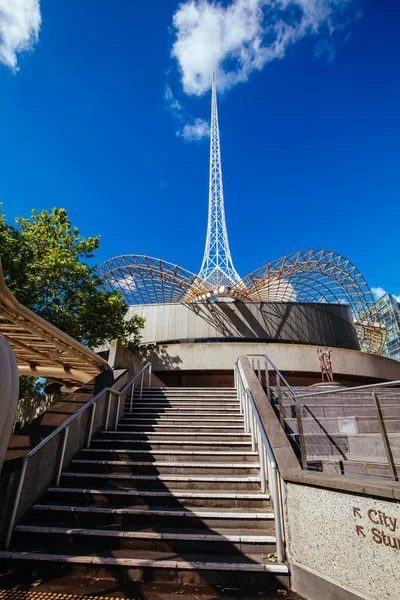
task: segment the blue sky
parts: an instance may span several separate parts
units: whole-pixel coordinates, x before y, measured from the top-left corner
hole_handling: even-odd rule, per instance
[[[0,15],[0,108],[2,119],[0,142],[0,197],[8,218],[28,215],[32,208],[64,207],[84,235],[102,234],[98,262],[119,254],[138,253],[163,258],[195,272],[199,270],[204,249],[207,220],[209,147],[206,135],[210,109],[209,80],[215,67],[220,89],[219,104],[225,201],[229,238],[235,267],[242,276],[271,260],[300,249],[325,248],[343,254],[361,269],[370,285],[400,295],[397,247],[400,212],[400,37],[398,33],[400,6],[397,0],[279,0],[288,7],[276,15],[268,0],[235,0],[217,5],[159,0],[153,2],[88,0],[29,0],[0,0],[0,13],[9,7],[8,23]],[[10,32],[7,28],[12,19],[17,26]]]

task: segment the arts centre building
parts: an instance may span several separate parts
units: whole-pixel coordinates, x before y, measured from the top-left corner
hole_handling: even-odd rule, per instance
[[[215,80],[213,81],[208,229],[203,261],[198,275],[165,261],[142,255],[119,256],[106,261],[100,268],[105,288],[123,292],[130,311],[146,318],[139,356],[115,340],[95,353],[22,306],[8,289],[0,267],[0,366],[3,370],[0,424],[0,576],[12,592],[3,599],[26,598],[19,582],[32,581],[38,598],[69,598],[101,600],[105,598],[209,598],[303,598],[307,600],[380,600],[400,597],[400,480],[400,362],[380,355],[387,335],[366,280],[350,261],[330,250],[304,250],[271,262],[242,278],[236,271],[230,252],[225,219]],[[19,374],[41,376],[64,385],[59,397],[12,434],[15,412]]]
[[[385,342],[386,330],[379,317],[370,288],[357,267],[344,257],[332,251],[322,250],[303,250],[270,262],[243,277],[238,274],[234,266],[229,246],[225,217],[216,87],[214,80],[212,93],[208,228],[204,256],[199,274],[195,275],[184,268],[146,255],[133,254],[114,257],[104,262],[100,268],[105,288],[121,290],[132,312],[146,318],[142,342],[142,356],[152,362],[155,371],[168,386],[228,386],[233,384],[233,363],[238,355],[268,355],[293,385],[310,385],[321,381],[318,347],[332,348],[331,359],[335,380],[346,385],[352,385],[400,378],[400,364],[380,355]]]

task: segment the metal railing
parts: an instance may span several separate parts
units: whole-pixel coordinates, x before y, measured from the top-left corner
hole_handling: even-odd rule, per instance
[[[244,417],[244,424],[245,432],[251,434],[252,451],[258,450],[260,469],[260,474],[261,492],[265,493],[268,487],[274,512],[277,558],[279,562],[283,562],[285,557],[282,523],[282,506],[280,488],[280,478],[275,459],[251,392],[245,376],[242,372],[239,365],[239,361],[236,361],[234,371],[235,387],[240,405],[240,412]]]
[[[16,493],[14,498],[14,502],[5,540],[5,549],[9,548],[20,502],[24,482],[29,460],[40,450],[60,434],[63,433],[63,437],[59,463],[57,468],[57,472],[55,486],[59,486],[64,463],[69,431],[72,423],[90,408],[92,408],[86,442],[86,448],[90,447],[93,431],[94,421],[96,410],[96,404],[99,399],[108,393],[105,421],[105,431],[109,430],[111,403],[112,396],[118,397],[115,418],[114,429],[117,430],[119,418],[121,398],[131,387],[130,398],[130,409],[132,412],[132,406],[136,380],[140,377],[140,388],[139,397],[142,398],[142,393],[144,381],[145,371],[148,370],[148,387],[151,386],[152,367],[149,361],[120,391],[107,387],[102,390],[48,436],[44,439],[27,454],[23,457],[21,470]]]
[[[318,428],[318,436],[324,438],[327,447],[335,447],[337,454],[341,455],[341,460],[347,460],[345,453],[340,449],[333,435],[324,429],[324,426],[312,412],[309,406],[300,400],[324,396],[353,393],[355,391],[371,391],[372,406],[374,407],[386,457],[392,479],[396,481],[399,480],[380,401],[377,393],[380,389],[389,387],[400,386],[400,380],[320,391],[303,393],[297,393],[290,385],[282,374],[267,355],[255,355],[248,355],[261,383],[265,387],[268,398],[278,414],[280,422],[291,442],[297,445],[298,454],[300,454],[302,467],[304,469],[310,468],[307,457],[308,452],[304,432],[304,416],[312,420]],[[292,435],[286,422],[287,412],[296,419],[297,427],[297,436]]]

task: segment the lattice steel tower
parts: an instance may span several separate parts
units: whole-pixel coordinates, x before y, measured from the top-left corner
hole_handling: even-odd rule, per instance
[[[240,278],[233,265],[228,240],[225,217],[220,145],[215,74],[213,74],[212,91],[211,125],[210,148],[209,206],[207,235],[204,256],[199,276],[205,280],[213,289],[223,286],[230,286],[238,282]]]

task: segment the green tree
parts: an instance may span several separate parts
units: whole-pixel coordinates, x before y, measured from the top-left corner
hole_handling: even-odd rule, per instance
[[[127,306],[121,293],[117,291],[106,291],[101,288],[101,281],[96,272],[96,268],[87,262],[99,247],[100,236],[84,238],[76,227],[72,227],[65,209],[53,208],[50,212],[46,210],[39,212],[33,209],[30,218],[16,218],[15,226],[8,224],[3,211],[0,211],[0,254],[8,286],[20,302],[77,340],[88,346],[93,348],[113,339],[119,339],[125,346],[136,347],[140,340],[140,333],[145,320],[135,315],[127,320]]]

